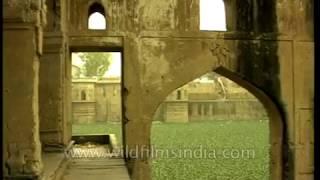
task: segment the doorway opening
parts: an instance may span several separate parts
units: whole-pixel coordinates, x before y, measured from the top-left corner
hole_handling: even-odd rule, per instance
[[[71,87],[72,101],[72,139],[75,144],[72,153],[73,157],[86,156],[83,158],[88,158],[88,156],[120,156],[120,152],[115,152],[122,144],[122,60],[122,56],[121,52],[72,52],[71,56],[72,66],[72,83]],[[88,153],[84,153],[80,151],[91,151]],[[95,151],[100,153],[91,153]]]

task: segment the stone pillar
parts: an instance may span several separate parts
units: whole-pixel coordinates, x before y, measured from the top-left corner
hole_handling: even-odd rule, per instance
[[[196,121],[199,115],[198,110],[198,104],[196,103],[191,103],[192,108],[191,106],[192,110],[192,116],[190,117],[190,121]]]
[[[3,43],[4,47],[3,63],[4,67],[4,89],[3,93],[4,101],[4,141],[3,154],[4,158],[3,165],[4,175],[13,178],[20,176],[28,178],[35,178],[40,175],[42,170],[41,149],[41,145],[39,136],[38,95],[39,67],[39,59],[42,53],[42,28],[45,24],[45,6],[44,1],[40,0],[26,1],[12,1],[8,0],[3,2],[3,8],[4,14],[3,21],[4,39]]]
[[[201,103],[201,119],[202,121],[205,117],[205,104],[203,103]]]
[[[208,103],[208,117],[212,118],[213,115],[212,110],[213,107],[212,103]]]
[[[192,103],[188,103],[188,115],[189,119],[192,118],[193,114],[194,114],[192,106]]]
[[[48,144],[68,144],[64,140],[65,123],[72,120],[65,119],[64,114],[65,113],[64,104],[68,102],[64,101],[66,88],[65,85],[66,68],[67,68],[65,63],[66,59],[65,55],[64,38],[63,34],[60,32],[45,32],[44,53],[40,61],[40,79],[39,86],[40,120],[40,126],[41,140],[44,146]]]
[[[60,146],[68,144],[71,138],[71,127],[72,123],[71,112],[71,63],[68,55],[68,45],[66,35],[66,25],[64,24],[66,20],[66,2],[58,0],[47,0],[46,2],[48,6],[48,14],[47,12],[48,22],[44,34],[44,53],[40,61],[39,97],[40,109],[39,115],[40,117],[40,134],[41,142],[45,148],[47,144]]]
[[[193,117],[197,117],[198,115],[198,104],[196,103],[192,103],[192,115]]]

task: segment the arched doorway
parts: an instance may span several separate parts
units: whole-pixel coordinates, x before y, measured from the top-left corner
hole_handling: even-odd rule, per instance
[[[199,178],[211,179],[214,178],[231,178],[246,179],[250,178],[261,179],[281,179],[282,168],[281,144],[282,146],[282,123],[280,114],[276,106],[268,96],[262,91],[236,74],[220,66],[212,72],[206,74],[173,91],[158,108],[154,116],[151,134],[151,142],[153,151],[152,164],[152,179],[160,179],[165,176],[170,179]],[[211,81],[202,80],[205,78]],[[176,94],[180,94],[178,99]]]

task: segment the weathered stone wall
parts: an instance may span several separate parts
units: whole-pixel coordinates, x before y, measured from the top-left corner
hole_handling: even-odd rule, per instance
[[[104,121],[113,122],[111,121],[117,122],[121,122],[122,117],[121,98],[121,87],[120,82],[113,83],[109,83],[97,82],[96,87],[96,91],[97,95],[96,102],[97,121]]]
[[[213,121],[218,120],[259,120],[268,119],[267,113],[264,107],[258,100],[254,99],[245,99],[225,100],[221,100],[191,101],[166,101],[162,103],[157,109],[155,115],[154,113],[153,121],[174,122],[206,121],[211,120]]]
[[[33,0],[29,1],[4,1],[4,123],[5,127],[4,155],[5,163],[2,168],[9,174],[38,174],[41,170],[40,145],[38,132],[40,119],[42,141],[66,144],[71,136],[71,66],[69,51],[90,50],[108,51],[121,50],[124,58],[123,73],[123,107],[125,136],[124,141],[131,149],[135,149],[135,145],[149,145],[152,118],[158,106],[173,90],[194,79],[208,72],[215,70],[248,88],[266,107],[270,119],[271,159],[271,178],[276,179],[313,179],[313,92],[313,65],[314,61],[313,16],[313,0],[288,1],[284,0],[225,0],[228,32],[199,32],[199,0],[176,0],[168,2],[155,0],[87,0],[75,0],[61,1],[47,0],[48,10],[48,24],[44,37],[44,54],[40,61],[40,75],[38,77],[39,60],[42,44],[41,31],[44,1]],[[87,31],[88,6],[94,2],[101,2],[105,7],[107,14],[107,31]],[[128,166],[133,179],[150,179],[150,161],[146,159],[135,159],[127,157]],[[38,102],[37,82],[39,77],[39,105]],[[46,102],[49,106],[41,106]],[[53,83],[46,84],[45,80]],[[45,132],[51,132],[47,136]]]
[[[144,145],[149,143],[151,120],[158,106],[173,90],[202,75],[219,67],[223,67],[229,72],[218,70],[247,86],[262,102],[267,108],[270,120],[272,148],[272,177],[276,179],[294,177],[298,180],[297,171],[294,165],[296,148],[288,144],[297,144],[297,137],[292,136],[298,131],[294,127],[298,127],[294,107],[298,92],[293,91],[294,86],[302,82],[295,76],[306,77],[302,75],[296,75],[295,70],[297,59],[304,54],[301,47],[312,55],[313,41],[311,33],[312,21],[308,11],[313,1],[296,2],[280,1],[264,1],[260,0],[252,1],[226,1],[227,19],[229,32],[199,32],[199,0],[187,1],[179,0],[167,2],[153,0],[119,1],[111,3],[113,1],[101,1],[109,13],[107,17],[108,29],[104,31],[87,31],[86,26],[86,13],[89,1],[78,3],[74,0],[70,0],[70,44],[73,48],[110,49],[114,48],[122,49],[124,54],[124,88],[123,92],[125,137],[125,142],[131,147],[137,144]],[[149,179],[150,165],[148,160],[135,160],[128,158],[128,162],[133,179]],[[312,67],[313,57],[307,56],[311,64],[303,67]],[[312,83],[299,87],[312,88]],[[294,42],[298,34],[301,42]],[[312,113],[312,108],[308,106],[308,111],[302,111]],[[308,82],[312,82],[312,76],[308,76]],[[311,102],[312,100],[304,97],[304,101]],[[312,96],[311,90],[305,90]],[[281,162],[287,163],[282,167]],[[297,13],[303,16],[298,17]]]
[[[95,123],[96,121],[96,102],[94,101],[85,101],[79,102],[73,102],[72,105],[72,122],[75,124],[83,124]]]
[[[72,85],[72,107],[73,123],[88,123],[112,121],[117,122],[121,122],[122,113],[121,102],[120,79],[106,81],[93,79],[91,80],[78,79],[74,79]],[[82,95],[83,91],[86,95],[86,99],[82,99]]]
[[[3,23],[4,39],[3,43],[4,47],[3,66],[4,74],[4,87],[3,91],[4,103],[4,109],[3,125],[4,129],[3,164],[3,175],[11,177],[24,176],[35,177],[41,175],[42,168],[41,151],[41,145],[39,135],[39,106],[38,102],[39,96],[38,88],[39,82],[39,59],[42,53],[42,29],[45,24],[45,2],[41,0],[35,0],[31,1],[3,1]]]
[[[81,81],[77,80],[73,80],[72,83],[72,98],[73,102],[82,101],[90,101],[94,102],[96,101],[95,86],[95,80],[85,80]]]
[[[72,80],[72,122],[77,124],[78,123],[92,123],[96,122],[96,100],[97,98],[95,88],[95,80],[94,80],[88,79],[90,80]]]
[[[290,144],[289,148],[289,155],[293,155],[289,159],[288,168],[293,170],[288,176],[295,180],[306,179],[314,179],[314,149],[313,145],[314,141],[314,128],[313,123],[314,119],[313,115],[314,109],[314,38],[314,23],[313,14],[314,0],[309,0],[287,1],[279,0],[277,4],[277,25],[279,33],[287,35],[286,39],[278,42],[278,55],[281,59],[280,63],[281,77],[281,93],[282,105],[286,113],[287,137]]]
[[[174,101],[176,102],[171,102],[165,103],[165,111],[163,111],[164,115],[164,122],[177,122],[175,123],[183,122],[187,122],[189,121],[188,110],[188,102],[184,101],[178,101],[180,102]]]
[[[189,106],[189,121],[214,120],[261,120],[268,119],[268,116],[262,104],[257,100],[243,99],[245,100],[219,100],[199,102],[195,101],[196,102],[190,102],[188,108]]]

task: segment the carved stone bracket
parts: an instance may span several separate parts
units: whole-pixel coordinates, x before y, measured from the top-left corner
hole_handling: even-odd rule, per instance
[[[211,53],[211,55],[216,57],[217,59],[217,66],[232,67],[234,66],[232,62],[233,62],[232,59],[234,59],[234,55],[229,48],[225,43],[224,40],[216,39],[214,40],[212,40],[208,45],[209,50]]]

